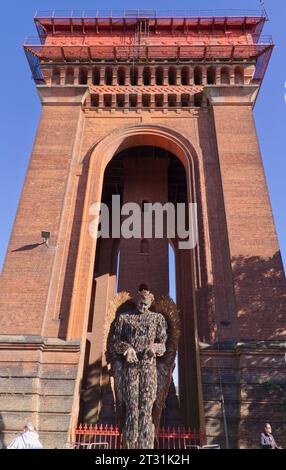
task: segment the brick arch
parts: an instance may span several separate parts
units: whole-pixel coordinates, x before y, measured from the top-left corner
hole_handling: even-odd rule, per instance
[[[184,165],[188,187],[189,202],[199,202],[198,176],[199,176],[197,152],[189,140],[182,134],[171,128],[164,126],[149,125],[141,124],[117,129],[95,144],[84,158],[84,162],[88,161],[89,168],[86,189],[81,231],[76,267],[73,292],[68,324],[67,339],[81,338],[87,322],[91,289],[91,281],[95,259],[96,241],[92,239],[89,233],[89,224],[92,220],[88,210],[94,202],[100,202],[105,169],[110,160],[121,151],[135,146],[146,145],[158,146],[172,152]]]
[[[173,129],[163,126],[141,124],[119,128],[114,131],[93,146],[84,159],[88,167],[88,176],[85,193],[85,198],[80,238],[67,333],[67,339],[81,338],[85,343],[92,286],[92,280],[96,251],[96,240],[93,240],[89,233],[89,224],[93,218],[89,214],[89,209],[94,202],[99,202],[101,198],[105,168],[114,156],[121,151],[135,146],[146,145],[158,146],[171,152],[183,163],[186,173],[188,196],[189,202],[197,202],[200,207],[198,156],[195,149],[191,143],[185,136]],[[181,312],[182,330],[179,355],[182,366],[180,377],[180,384],[182,392],[182,409],[186,425],[204,429],[204,416],[201,375],[199,362],[198,335],[198,326],[195,291],[200,267],[199,242],[197,248],[183,253],[177,250],[176,271],[178,268],[178,304]],[[193,363],[192,371],[186,376],[185,372],[187,363]],[[81,378],[81,371],[77,379]]]

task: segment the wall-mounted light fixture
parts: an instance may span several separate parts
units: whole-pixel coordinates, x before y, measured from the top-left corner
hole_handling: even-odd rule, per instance
[[[51,236],[51,232],[47,231],[41,231],[41,236],[43,240],[43,244],[45,244],[48,248],[49,244],[48,243]]]

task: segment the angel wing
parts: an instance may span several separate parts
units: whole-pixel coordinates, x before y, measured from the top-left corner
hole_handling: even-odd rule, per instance
[[[162,296],[161,299],[153,304],[151,310],[155,311],[164,315],[168,328],[167,330],[168,336],[166,344],[166,353],[161,358],[157,358],[157,397],[153,407],[153,422],[155,426],[155,430],[159,429],[161,415],[168,393],[169,388],[172,380],[172,375],[175,364],[175,360],[181,329],[179,311],[173,300],[168,296]]]

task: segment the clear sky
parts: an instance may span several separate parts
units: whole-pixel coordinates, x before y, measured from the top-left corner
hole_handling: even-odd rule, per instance
[[[161,1],[125,0],[122,4],[113,0],[104,3],[88,0],[59,0],[29,0],[21,1],[10,0],[1,3],[2,20],[1,25],[1,39],[0,43],[2,64],[0,76],[1,94],[1,119],[0,189],[0,271],[6,251],[34,139],[40,112],[40,104],[25,56],[21,46],[26,35],[37,35],[33,22],[33,17],[36,10],[62,9],[116,9],[121,8],[132,9],[136,8],[147,9],[218,9],[259,9],[259,0],[179,0],[175,2],[168,0]],[[285,117],[286,112],[285,89],[286,75],[286,0],[265,0],[265,5],[271,21],[266,25],[264,34],[273,34],[276,46],[255,110],[255,115],[270,196],[284,263],[286,266],[286,233],[285,229],[286,169],[285,151],[286,135]]]

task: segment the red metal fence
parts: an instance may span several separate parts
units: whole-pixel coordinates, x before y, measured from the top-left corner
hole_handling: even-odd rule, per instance
[[[80,449],[120,449],[122,445],[122,436],[118,427],[111,425],[86,425],[80,425],[74,432],[68,445],[69,448]],[[204,433],[200,431],[185,429],[184,427],[172,428],[161,428],[157,434],[158,449],[183,449],[194,448],[201,446],[205,443],[206,437]]]

